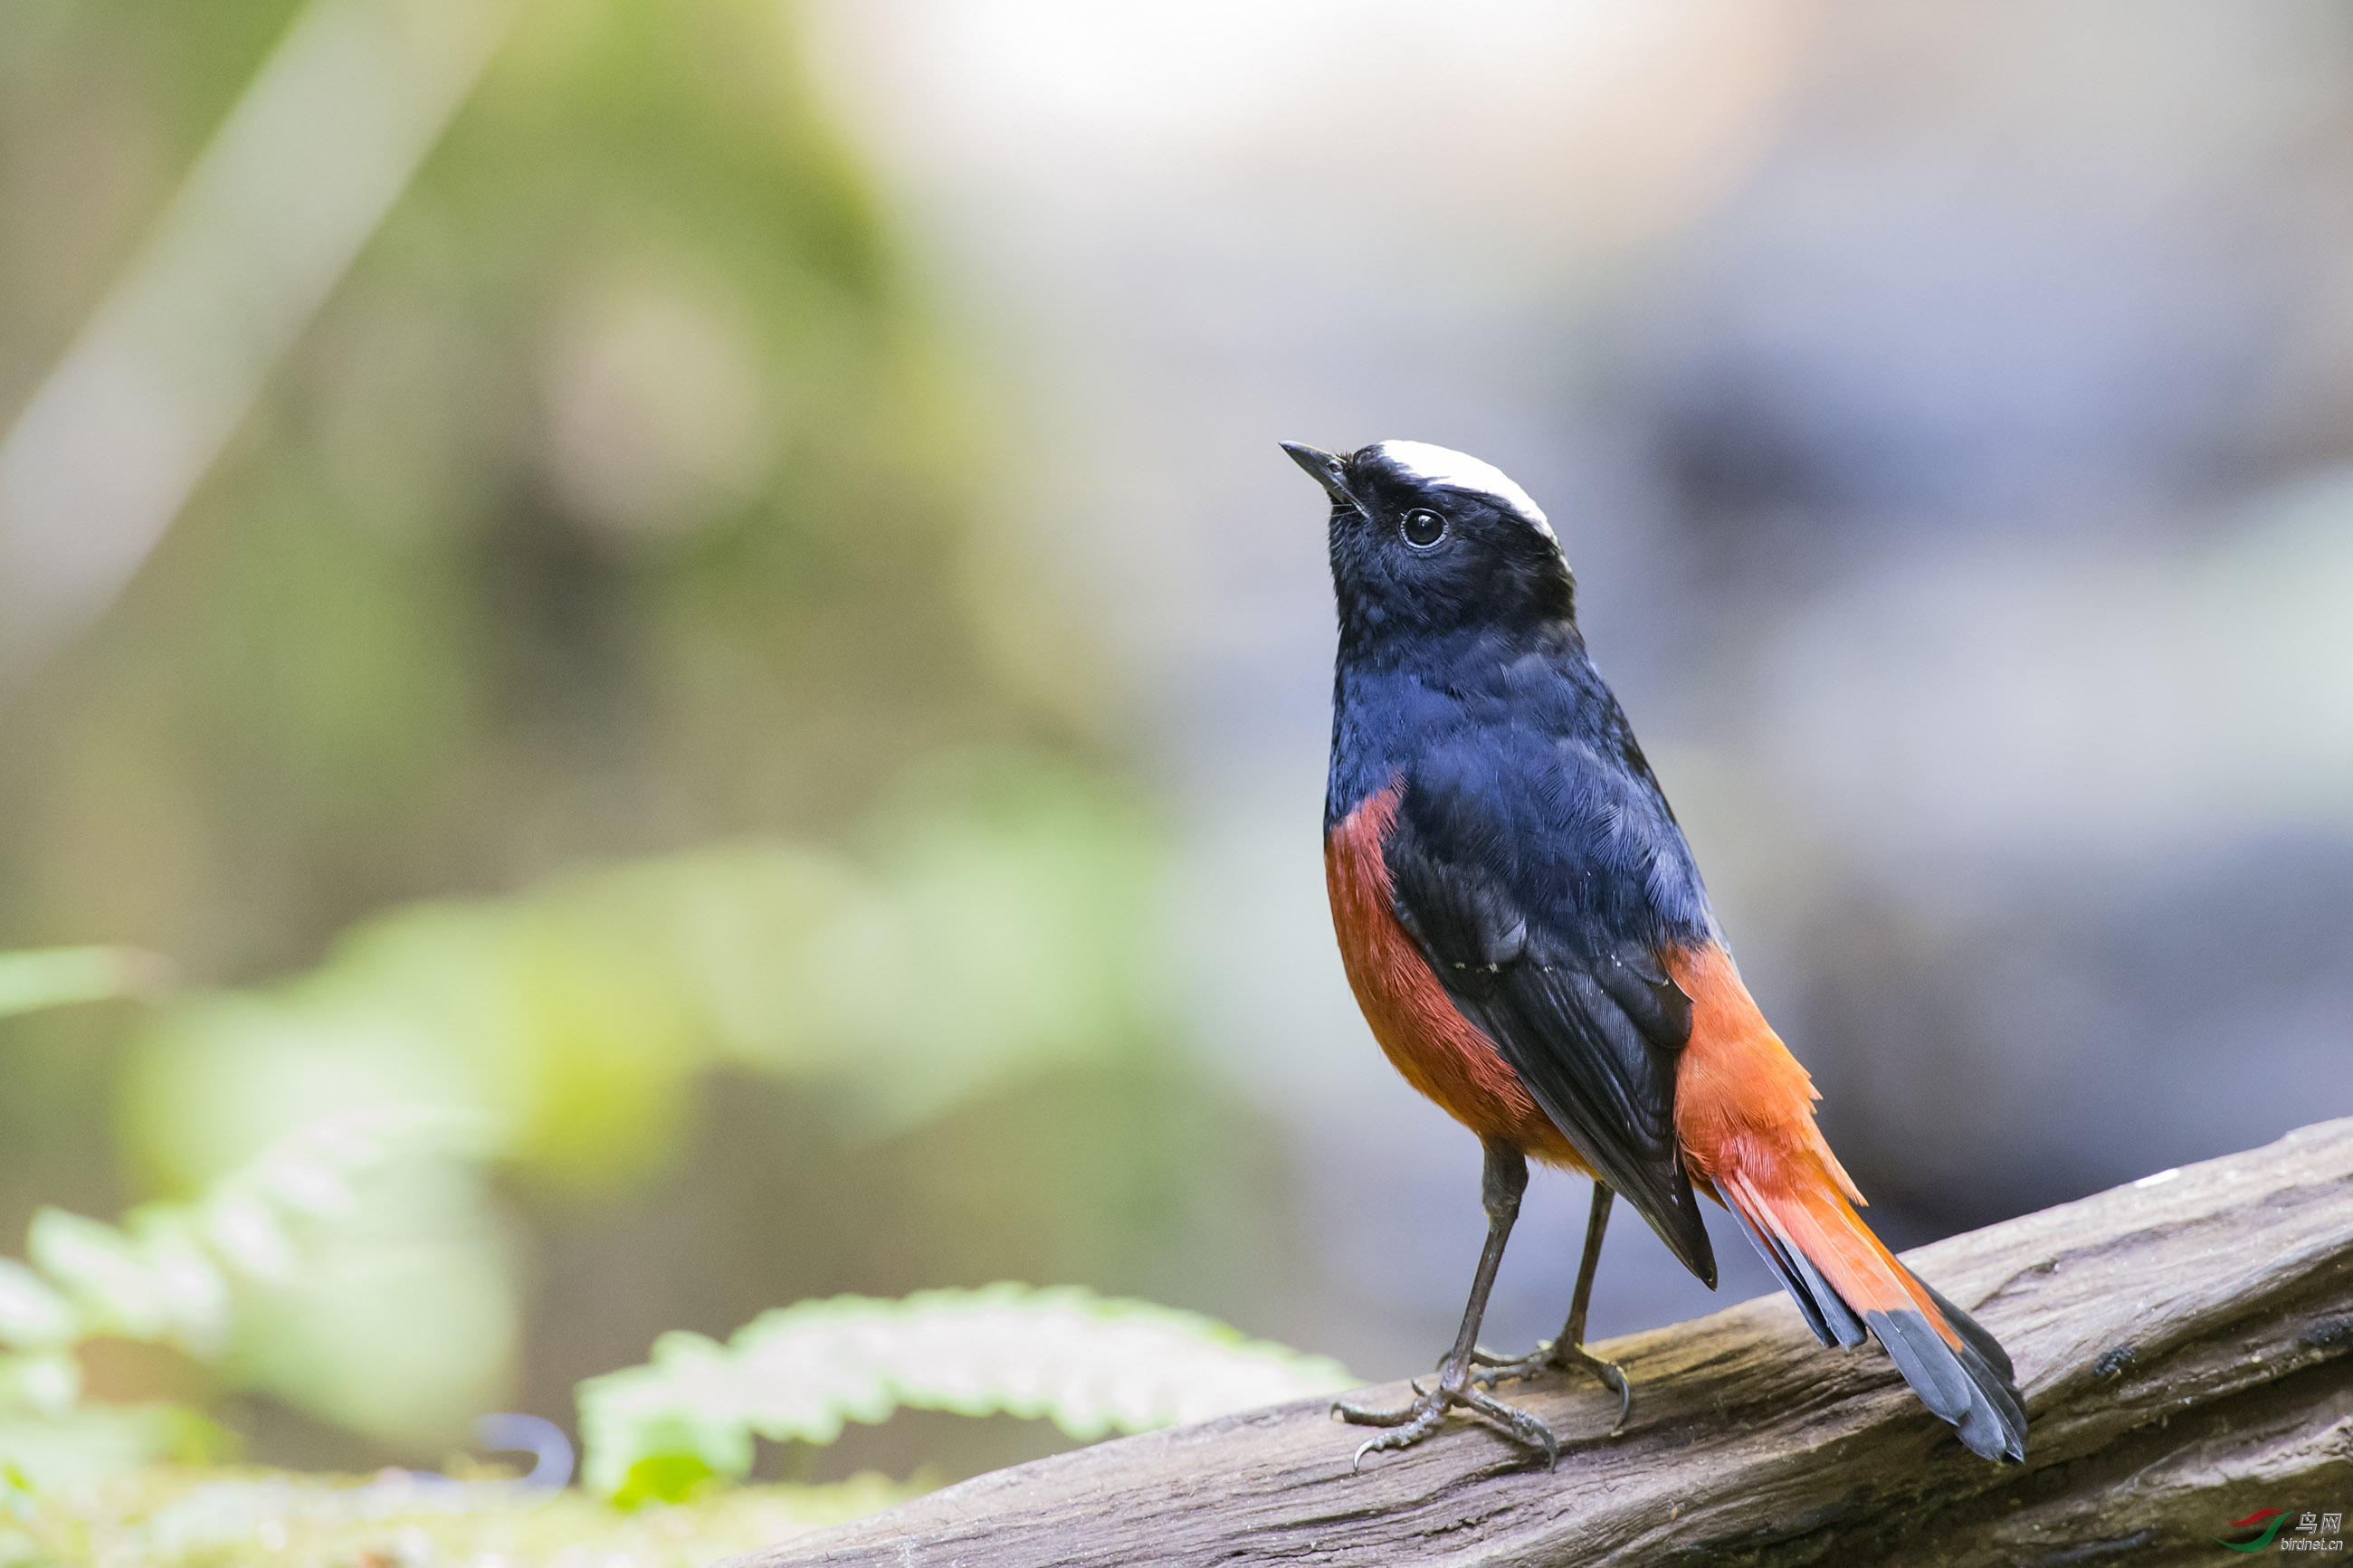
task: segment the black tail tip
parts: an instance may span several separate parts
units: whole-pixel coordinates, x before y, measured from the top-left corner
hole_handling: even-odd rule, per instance
[[[2027,1426],[2021,1395],[2014,1383],[2008,1356],[1988,1332],[1966,1314],[1930,1291],[1963,1343],[1957,1349],[1916,1310],[1867,1312],[1864,1320],[1915,1393],[1934,1414],[1955,1426],[1960,1441],[1977,1456],[1992,1461],[2022,1462],[2026,1449]]]

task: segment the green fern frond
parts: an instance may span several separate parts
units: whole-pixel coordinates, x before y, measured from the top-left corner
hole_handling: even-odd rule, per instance
[[[1080,1288],[1035,1289],[1008,1282],[976,1290],[934,1289],[894,1301],[847,1295],[764,1313],[723,1346],[702,1335],[674,1331],[657,1340],[650,1363],[585,1381],[578,1388],[586,1486],[604,1496],[620,1492],[634,1468],[653,1459],[693,1458],[721,1476],[749,1473],[754,1436],[829,1444],[849,1419],[875,1424],[901,1407],[1050,1419],[1073,1437],[1091,1440],[1112,1431],[1138,1432],[1343,1388],[1356,1381],[1336,1361],[1256,1340],[1202,1315],[1134,1300],[1105,1299]]]
[[[383,1107],[332,1116],[301,1128],[185,1204],[157,1204],[134,1210],[119,1227],[50,1207],[37,1211],[28,1230],[26,1264],[0,1258],[0,1344],[25,1354],[0,1361],[0,1404],[55,1405],[58,1379],[47,1370],[61,1350],[93,1333],[173,1342],[202,1357],[217,1353],[227,1333],[237,1287],[282,1285],[297,1272],[308,1233],[353,1211],[356,1179],[395,1160],[429,1153],[479,1152],[483,1141],[479,1118],[434,1107]]]

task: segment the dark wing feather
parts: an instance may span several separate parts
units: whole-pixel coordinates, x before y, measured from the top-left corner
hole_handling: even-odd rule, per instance
[[[1644,887],[1648,868],[1587,863],[1598,854],[1542,771],[1565,765],[1556,749],[1514,762],[1490,741],[1478,747],[1429,755],[1407,775],[1398,824],[1384,847],[1400,917],[1459,1008],[1491,1037],[1548,1116],[1607,1184],[1630,1201],[1680,1259],[1712,1288],[1716,1278],[1713,1253],[1674,1133],[1674,1090],[1678,1057],[1690,1033],[1690,1003],[1659,965],[1654,944],[1628,918],[1578,896],[1579,883]],[[1603,777],[1603,787],[1656,789],[1644,780]]]

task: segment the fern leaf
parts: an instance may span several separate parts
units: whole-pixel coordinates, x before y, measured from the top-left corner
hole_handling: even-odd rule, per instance
[[[927,1290],[897,1301],[843,1295],[765,1313],[723,1346],[699,1334],[668,1333],[656,1342],[649,1364],[584,1381],[578,1390],[586,1486],[608,1497],[621,1489],[633,1468],[649,1460],[693,1458],[721,1475],[744,1476],[753,1463],[753,1436],[829,1444],[848,1420],[878,1423],[901,1407],[1050,1419],[1077,1439],[1142,1431],[1346,1387],[1354,1381],[1338,1362],[1246,1337],[1208,1317],[1139,1301],[1102,1298],[1080,1288],[1037,1289],[1007,1283],[975,1290]]]

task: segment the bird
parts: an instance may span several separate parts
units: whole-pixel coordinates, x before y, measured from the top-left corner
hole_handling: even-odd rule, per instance
[[[1458,1410],[1556,1461],[1560,1444],[1547,1425],[1489,1391],[1554,1370],[1581,1370],[1619,1394],[1621,1430],[1633,1395],[1623,1372],[1583,1346],[1591,1289],[1614,1196],[1624,1196],[1679,1260],[1713,1290],[1717,1268],[1697,1197],[1728,1207],[1821,1343],[1853,1348],[1874,1337],[1920,1400],[1981,1458],[2022,1460],[2027,1424],[2010,1359],[1992,1334],[1894,1257],[1857,1213],[1865,1201],[1817,1127],[1812,1080],[1759,1011],[1733,960],[1683,834],[1619,702],[1592,663],[1575,616],[1575,578],[1546,514],[1522,488],[1487,462],[1426,442],[1385,439],[1345,455],[1280,443],[1329,497],[1328,545],[1339,628],[1324,833],[1327,890],[1345,973],[1378,1046],[1406,1080],[1482,1141],[1487,1233],[1459,1331],[1430,1384],[1398,1409],[1335,1405],[1344,1421],[1386,1429],[1356,1448],[1353,1463],[1429,1438]],[[1519,1209],[1531,1160],[1593,1179],[1584,1249],[1563,1331],[1508,1361],[1477,1346],[1487,1300]]]

